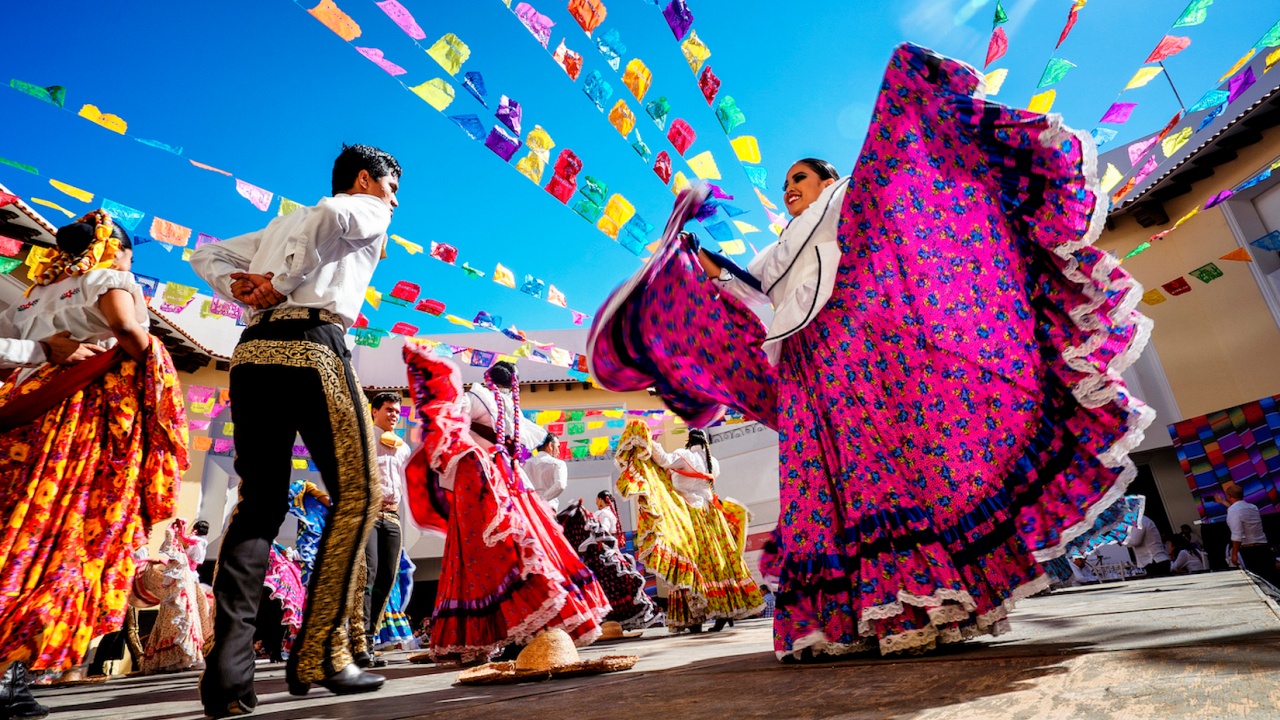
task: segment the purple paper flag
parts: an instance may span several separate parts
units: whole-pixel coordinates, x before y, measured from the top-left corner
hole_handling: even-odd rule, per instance
[[[213,441],[213,451],[216,453],[224,454],[232,452],[234,448],[234,443],[233,439],[227,438],[215,438]]]
[[[215,296],[211,299],[209,311],[212,314],[238,320],[241,316],[243,311],[240,305],[231,302],[225,301]]]
[[[713,183],[707,183],[707,185],[710,190],[712,198],[731,200],[735,197],[727,193],[719,186]]]
[[[685,37],[693,23],[693,15],[684,0],[672,0],[662,12],[668,23],[677,41],[682,41]]]
[[[1157,169],[1158,163],[1155,157],[1153,156],[1148,158],[1147,162],[1143,166],[1134,178],[1135,182],[1135,186],[1140,184]]]
[[[1136,107],[1137,103],[1126,103],[1116,102],[1109,108],[1100,121],[1102,123],[1122,124],[1128,121],[1131,114]]]
[[[470,365],[476,367],[489,368],[493,363],[497,354],[492,352],[477,350],[473,350],[471,354]]]
[[[1240,73],[1231,78],[1228,84],[1229,90],[1228,104],[1232,103],[1242,95],[1247,90],[1254,85],[1256,81],[1252,67],[1250,66]]]
[[[1231,190],[1225,190],[1210,198],[1202,208],[1206,210],[1216,206],[1233,196],[1234,192]]]
[[[376,48],[356,47],[357,51],[365,57],[376,64],[382,69],[394,77],[408,73],[405,69],[392,62],[386,60],[381,50]]]
[[[273,197],[272,192],[256,186],[237,178],[236,183],[237,192],[243,197],[250,201],[255,207],[262,211],[267,211]]]
[[[485,141],[485,145],[505,161],[509,162],[516,152],[523,144],[518,137],[513,137],[507,133],[505,129],[499,126],[494,126]]]
[[[426,37],[425,33],[415,20],[409,11],[397,0],[386,0],[376,3],[379,8],[408,35],[416,40],[424,40]]]
[[[517,136],[521,135],[521,122],[522,112],[520,104],[507,96],[503,94],[500,98],[500,104],[495,116]]]
[[[199,231],[195,245],[195,249],[204,245],[214,243],[221,242],[221,239]]]
[[[1151,146],[1161,139],[1157,136],[1153,136],[1145,141],[1139,141],[1130,145],[1127,150],[1131,166],[1137,166],[1142,157],[1147,153]]]

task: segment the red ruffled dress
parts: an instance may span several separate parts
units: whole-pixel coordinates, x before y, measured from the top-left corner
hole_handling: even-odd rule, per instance
[[[429,651],[437,662],[469,662],[484,658],[508,645],[525,643],[549,628],[563,629],[580,647],[591,643],[599,636],[601,622],[612,611],[605,594],[535,494],[514,476],[508,462],[479,448],[468,431],[469,423],[460,406],[461,386],[458,367],[411,340],[403,347],[412,397],[424,424],[424,440],[406,468],[408,500],[416,519],[428,508],[447,516],[445,547],[434,613]],[[438,473],[439,483],[427,478]]]

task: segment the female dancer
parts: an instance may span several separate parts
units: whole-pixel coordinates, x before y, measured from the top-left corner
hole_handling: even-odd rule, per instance
[[[557,518],[571,547],[575,547],[579,555],[604,589],[612,609],[606,620],[618,622],[625,630],[641,629],[653,624],[658,616],[657,608],[646,593],[644,576],[637,570],[634,558],[624,552],[620,542],[621,532],[616,532],[616,515],[614,515],[614,531],[599,521],[600,516],[616,512],[609,508],[603,508],[593,516],[582,507],[582,500],[577,500],[558,514]],[[598,496],[597,503],[605,502]]]
[[[74,340],[115,347],[73,367],[47,365],[15,374],[0,386],[0,516],[6,520],[0,531],[0,666],[18,663],[35,670],[66,670],[81,663],[92,638],[121,628],[135,566],[133,551],[145,544],[151,526],[172,516],[180,477],[188,465],[186,420],[177,373],[163,344],[147,333],[148,313],[143,293],[130,272],[132,246],[128,234],[103,211],[96,211],[57,231],[57,252],[47,254],[33,268],[35,283],[25,299],[0,317],[0,336],[37,340],[68,330]],[[25,670],[21,665],[12,672],[25,677]]]
[[[517,378],[511,373],[511,404],[497,403],[490,427],[495,430],[490,452],[482,449],[473,435],[463,399],[458,368],[411,340],[403,346],[411,391],[423,422],[424,440],[405,470],[410,508],[443,501],[423,495],[437,486],[444,495],[448,526],[429,649],[437,662],[472,662],[512,644],[524,644],[546,628],[562,628],[581,646],[594,641],[611,607],[595,578],[579,559],[539,498],[521,478],[514,455],[521,424]],[[439,474],[438,484],[425,480],[428,470]]]
[[[199,582],[188,550],[199,544],[197,536],[187,536],[185,521],[179,518],[174,520],[165,531],[165,539],[159,551],[164,563],[164,596],[159,604],[159,613],[139,662],[141,672],[145,674],[200,669],[204,667],[203,650],[205,643],[212,638],[212,609],[209,600]]]
[[[1060,119],[985,102],[980,72],[915,46],[903,45],[891,59],[859,162],[846,183],[825,162],[801,161],[788,170],[783,198],[794,219],[778,241],[742,270],[722,258],[699,253],[676,234],[700,201],[697,192],[679,200],[664,244],[648,265],[598,312],[589,353],[595,378],[613,391],[652,386],[692,424],[708,424],[729,404],[779,431],[780,513],[767,575],[779,575],[774,649],[779,657],[876,649],[887,654],[1004,631],[1011,604],[1048,586],[1037,558],[1049,560],[1119,498],[1136,472],[1128,456],[1153,416],[1125,387],[1119,373],[1137,357],[1149,336],[1151,323],[1134,310],[1142,291],[1112,257],[1092,247],[1103,226],[1108,201],[1097,185],[1095,152],[1089,135],[1063,128]],[[775,315],[767,332],[740,298],[773,303]]]
[[[640,511],[635,543],[639,560],[671,586],[667,609],[667,623],[669,628],[699,630],[708,617],[717,620],[717,630],[727,621],[756,614],[763,606],[763,599],[743,559],[741,550],[706,479],[705,494],[696,496],[702,505],[695,508],[675,486],[676,473],[669,475],[665,468],[678,465],[687,473],[698,472],[710,479],[692,460],[686,460],[687,450],[669,456],[651,437],[647,423],[637,420],[630,421],[620,440],[615,461],[622,470],[616,486],[625,497],[635,496]],[[718,473],[718,464],[711,458],[713,467]]]

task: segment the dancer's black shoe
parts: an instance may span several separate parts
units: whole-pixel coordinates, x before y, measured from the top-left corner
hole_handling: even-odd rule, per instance
[[[0,680],[0,720],[39,720],[49,715],[49,709],[37,702],[30,690],[30,678],[25,664],[21,662],[12,662]]]
[[[316,683],[336,694],[354,694],[374,691],[379,689],[385,681],[385,677],[362,671],[353,662],[345,667],[340,671]],[[291,679],[288,682],[288,690],[291,695],[298,696],[306,695],[310,688],[310,683],[299,682]]]

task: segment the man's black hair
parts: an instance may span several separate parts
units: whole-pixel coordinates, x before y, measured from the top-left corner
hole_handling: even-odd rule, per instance
[[[402,399],[399,393],[385,391],[377,393],[370,401],[371,408],[375,411],[382,409],[388,403],[401,403]]]
[[[393,156],[383,150],[362,144],[344,145],[342,151],[334,162],[332,174],[332,193],[336,194],[348,191],[352,188],[361,170],[367,170],[375,182],[388,175],[392,175],[398,178],[402,176],[401,166]]]
[[[554,433],[548,432],[540,445],[538,445],[536,449],[540,451],[545,451],[553,441],[558,439],[558,436]]]

